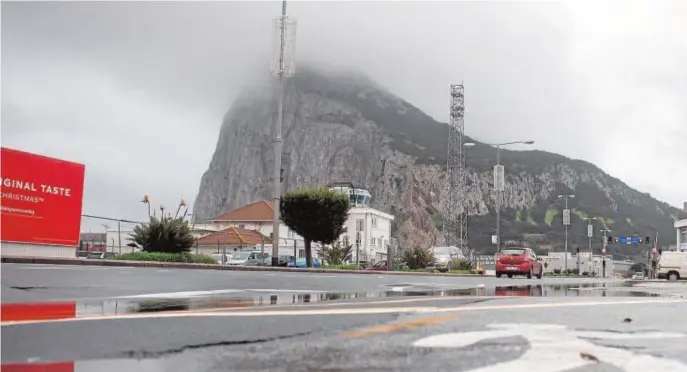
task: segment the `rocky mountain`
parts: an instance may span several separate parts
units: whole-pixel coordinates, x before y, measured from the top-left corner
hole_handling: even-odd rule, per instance
[[[284,113],[283,146],[284,189],[322,185],[334,181],[349,181],[371,191],[375,208],[392,213],[397,217],[393,233],[403,246],[440,244],[442,239],[441,228],[448,126],[434,119],[364,76],[355,73],[325,72],[309,68],[301,70],[288,80]],[[539,249],[557,249],[563,247],[562,202],[556,200],[557,194],[574,193],[577,197],[569,203],[573,211],[570,232],[570,247],[587,247],[585,216],[600,216],[615,235],[651,236],[652,242],[658,231],[661,245],[674,244],[673,220],[681,213],[678,209],[631,188],[590,163],[543,151],[502,151],[501,158],[506,170],[507,183],[501,215],[502,240],[522,240]],[[194,217],[203,219],[259,199],[270,199],[273,157],[272,128],[277,111],[270,84],[257,84],[239,96],[224,119],[216,149],[208,169],[203,176],[194,207]],[[468,187],[469,239],[471,246],[485,253],[491,250],[490,237],[495,231],[492,169],[497,154],[490,146],[478,143],[468,153]],[[645,244],[636,247],[612,245],[608,249],[617,255],[635,256],[647,251]]]

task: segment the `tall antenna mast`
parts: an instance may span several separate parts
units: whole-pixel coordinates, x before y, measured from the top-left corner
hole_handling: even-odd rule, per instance
[[[450,117],[447,158],[447,190],[445,198],[445,211],[443,223],[443,229],[445,245],[458,247],[465,257],[470,256],[467,238],[466,176],[465,159],[465,150],[463,141],[464,129],[464,87],[462,83],[450,85]]]
[[[274,132],[274,144],[275,160],[273,178],[273,208],[272,261],[272,266],[278,266],[279,248],[280,212],[282,152],[282,137],[283,111],[285,91],[286,77],[292,76],[295,71],[295,66],[293,58],[295,51],[295,22],[289,20],[286,13],[287,5],[286,0],[282,0],[282,6],[281,17],[276,20],[276,29],[279,35],[279,40],[278,55],[276,59],[277,65],[272,67],[272,73],[277,75],[277,98],[278,104]]]

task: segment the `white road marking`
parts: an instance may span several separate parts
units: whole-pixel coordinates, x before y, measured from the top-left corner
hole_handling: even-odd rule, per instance
[[[231,293],[248,292],[271,293],[298,293],[313,294],[326,293],[326,291],[309,290],[299,289],[224,289],[220,290],[196,291],[157,293],[135,295],[119,296],[113,298],[120,299],[135,299],[148,298],[152,299],[159,298],[185,298],[205,296],[216,295]]]
[[[663,371],[686,371],[687,365],[677,360],[664,359],[648,355],[635,354],[631,351],[597,345],[579,338],[590,332],[576,332],[563,325],[529,324],[495,324],[487,326],[496,330],[444,334],[427,337],[416,341],[413,345],[418,347],[457,348],[465,347],[484,340],[517,336],[525,337],[529,342],[530,348],[518,359],[469,370],[469,372],[496,372],[501,371],[526,372],[535,370],[539,372],[562,372],[596,363],[590,360],[582,359],[579,353],[586,353],[595,356],[602,362],[616,366],[627,372],[642,372],[650,370]],[[670,337],[674,338],[685,337],[685,334],[651,332],[647,334],[636,333],[627,335],[627,338],[639,339],[661,337]],[[604,339],[617,338],[618,334],[610,332],[593,332],[594,335]]]
[[[123,270],[135,269],[135,267],[117,266],[92,266],[70,265],[59,265],[37,264],[30,264],[32,266],[20,267],[21,270],[111,270],[115,269],[120,270],[125,269]]]
[[[174,292],[136,295],[113,297],[119,299],[125,299],[148,298],[185,298],[219,294],[230,293],[242,292],[245,290],[233,289],[226,289],[222,290],[200,291]]]
[[[259,292],[268,292],[289,293],[326,293],[330,291],[308,290],[303,290],[283,289],[245,289],[242,291]]]

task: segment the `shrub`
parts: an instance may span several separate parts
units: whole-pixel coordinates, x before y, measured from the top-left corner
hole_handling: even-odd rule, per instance
[[[174,253],[154,252],[135,252],[133,253],[128,253],[116,256],[113,259],[119,260],[136,261],[172,262],[190,263],[213,264],[218,264],[217,260],[210,256],[202,254]]]
[[[451,262],[451,265],[452,269],[456,270],[460,270],[469,271],[475,268],[472,261],[465,259],[461,259],[459,260],[455,260]]]
[[[556,268],[556,269],[553,270],[553,273],[557,275],[561,274],[561,269]]]
[[[414,270],[417,269],[423,269],[427,267],[430,263],[434,262],[435,259],[433,251],[430,249],[418,247],[414,247],[409,249],[403,250],[402,259],[409,268]]]
[[[326,246],[319,250],[320,258],[328,265],[342,265],[342,263],[346,261],[350,261],[352,256],[352,245],[344,243],[337,242],[330,246]]]

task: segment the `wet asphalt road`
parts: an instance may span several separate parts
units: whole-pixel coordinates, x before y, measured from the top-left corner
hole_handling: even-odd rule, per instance
[[[522,278],[466,277],[387,275],[382,274],[376,275],[295,273],[285,272],[258,272],[115,267],[21,264],[2,264],[2,302],[43,301],[65,299],[89,299],[195,291],[247,290],[255,289],[272,290],[276,292],[309,293],[315,291],[347,293],[352,292],[376,292],[403,285],[430,286],[442,288],[470,288],[481,285],[576,283],[598,283],[596,279],[544,278],[540,280]]]
[[[543,280],[373,275],[368,276],[288,273],[268,276],[264,273],[110,268],[30,269],[23,265],[2,265],[2,301],[48,300],[80,298],[80,315],[97,317],[2,326],[2,351],[3,369],[11,362],[69,361],[77,371],[415,371],[420,370],[443,371],[687,371],[687,302],[679,297],[687,291],[674,285],[667,292],[658,284],[639,289],[623,287],[617,282],[602,283],[597,280],[547,279]],[[144,301],[165,305],[169,301],[186,303],[176,311],[137,312]],[[72,285],[90,279],[101,285],[114,282],[117,286],[88,288]],[[13,289],[9,286],[50,287],[42,289]],[[95,312],[84,308],[85,302],[95,308]],[[237,292],[216,292],[231,289]]]

